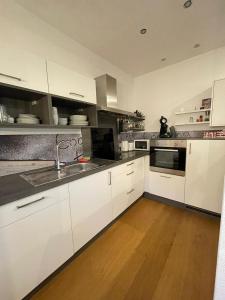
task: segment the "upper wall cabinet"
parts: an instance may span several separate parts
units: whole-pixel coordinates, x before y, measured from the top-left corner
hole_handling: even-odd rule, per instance
[[[225,126],[225,79],[221,79],[214,82],[213,91],[212,107],[211,126]]]
[[[47,66],[49,86],[49,93],[60,96],[77,100],[91,103],[96,104],[96,91],[95,80],[91,78],[86,77],[79,74],[70,69],[68,69],[55,63],[48,61]]]
[[[1,52],[0,59],[0,82],[29,89],[45,92],[47,93],[48,89],[46,69],[46,60],[32,54],[17,50],[13,48],[7,48],[1,47],[0,54]]]

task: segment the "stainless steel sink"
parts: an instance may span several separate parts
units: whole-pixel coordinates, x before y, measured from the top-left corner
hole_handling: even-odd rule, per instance
[[[93,162],[90,162],[86,163],[76,163],[67,165],[59,171],[54,168],[48,168],[40,170],[30,171],[20,175],[21,177],[34,186],[38,186],[52,182],[71,176],[97,168],[101,166],[102,166],[102,164],[92,163]]]

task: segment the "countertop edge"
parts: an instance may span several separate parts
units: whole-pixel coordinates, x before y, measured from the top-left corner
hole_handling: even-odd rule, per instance
[[[135,151],[128,156],[128,157],[118,161],[111,161],[107,164],[95,169],[88,171],[56,181],[52,182],[36,187],[33,186],[20,177],[21,173],[4,176],[0,178],[0,206],[6,205],[12,202],[17,201],[30,196],[43,192],[50,189],[59,187],[60,186],[80,179],[115,167],[130,161],[149,155],[149,151]],[[10,188],[11,185],[18,185],[18,191],[11,192],[7,192]]]

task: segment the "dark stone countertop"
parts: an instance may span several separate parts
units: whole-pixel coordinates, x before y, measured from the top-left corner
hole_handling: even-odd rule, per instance
[[[26,172],[9,175],[0,177],[0,206],[21,199],[44,191],[79,179],[102,171],[109,169],[130,161],[144,156],[149,154],[148,151],[133,151],[131,152],[126,152],[121,154],[121,160],[117,161],[105,160],[103,165],[95,169],[81,173],[65,178],[36,187],[35,187],[23,179],[20,175]]]
[[[203,138],[197,137],[178,137],[174,138],[154,138],[154,139],[152,138],[151,140],[225,140],[225,137],[217,138],[205,138],[201,137]]]

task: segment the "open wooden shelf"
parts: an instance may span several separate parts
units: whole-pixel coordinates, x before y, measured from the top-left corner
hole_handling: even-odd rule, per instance
[[[201,125],[208,124],[211,122],[209,121],[204,121],[202,122],[194,122],[180,123],[175,123],[175,126],[179,126],[190,125]]]
[[[179,112],[175,112],[175,115],[177,115],[189,114],[198,113],[211,111],[211,107],[210,109],[206,109],[192,110]]]

